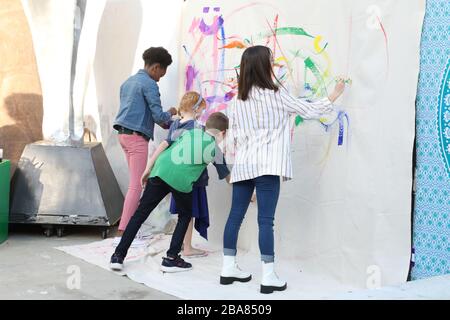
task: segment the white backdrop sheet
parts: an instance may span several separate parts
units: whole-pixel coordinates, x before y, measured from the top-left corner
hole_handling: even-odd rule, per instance
[[[341,147],[337,146],[338,127],[326,133],[318,122],[304,122],[297,126],[293,123],[293,149],[294,181],[283,184],[276,216],[276,254],[279,258],[300,260],[305,267],[343,282],[363,287],[373,280],[384,286],[406,281],[410,259],[410,236],[413,140],[415,123],[415,101],[419,68],[420,37],[424,13],[425,0],[364,1],[292,0],[255,2],[230,0],[226,1],[188,1],[183,12],[182,40],[180,92],[187,90],[200,90],[209,101],[209,112],[225,110],[236,92],[236,76],[239,71],[240,57],[245,47],[254,44],[268,45],[275,52],[276,74],[295,96],[322,97],[332,90],[335,77],[342,75],[351,80],[351,85],[338,103],[350,116],[350,128],[347,139]],[[208,189],[211,217],[210,241],[220,243],[230,206],[231,188],[214,180]],[[240,234],[239,245],[243,249],[258,253],[256,211],[253,206],[249,211]]]

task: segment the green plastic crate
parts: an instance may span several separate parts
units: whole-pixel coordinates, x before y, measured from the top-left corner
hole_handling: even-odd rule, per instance
[[[10,161],[4,159],[0,164],[0,243],[4,242],[8,236],[9,207],[10,179]]]

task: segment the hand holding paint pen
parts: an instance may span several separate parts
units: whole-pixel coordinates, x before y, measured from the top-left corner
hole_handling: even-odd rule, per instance
[[[337,77],[335,79],[336,84],[337,83],[341,81],[342,81],[346,84],[351,86],[352,84],[352,80],[351,78]]]
[[[346,84],[350,84],[351,86],[351,79],[345,79],[342,77],[337,77],[336,80],[336,84],[334,92],[329,96],[329,100],[333,103],[342,95],[345,89]]]

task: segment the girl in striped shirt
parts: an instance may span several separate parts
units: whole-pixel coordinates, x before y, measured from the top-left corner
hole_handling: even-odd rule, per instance
[[[339,80],[334,91],[329,97],[313,102],[293,97],[283,87],[276,84],[273,69],[273,56],[271,50],[264,46],[256,46],[246,49],[242,56],[239,81],[238,96],[228,110],[230,125],[227,139],[232,147],[235,160],[231,175],[231,182],[233,186],[232,205],[224,233],[224,255],[220,283],[229,285],[235,281],[246,282],[251,280],[251,275],[239,269],[236,262],[237,244],[239,230],[248,208],[253,193],[256,188],[258,211],[259,241],[262,264],[261,293],[286,290],[287,286],[286,282],[278,278],[274,271],[274,218],[280,190],[280,176],[284,180],[292,179],[290,120],[292,115],[299,115],[306,120],[317,119],[333,111],[332,104],[344,92],[345,84],[343,80]]]

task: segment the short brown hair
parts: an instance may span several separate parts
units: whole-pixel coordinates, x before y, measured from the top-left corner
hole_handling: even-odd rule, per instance
[[[216,112],[211,114],[206,122],[206,129],[210,130],[211,129],[215,129],[221,131],[225,131],[228,129],[229,125],[229,121],[228,117],[224,114],[220,112]]]

